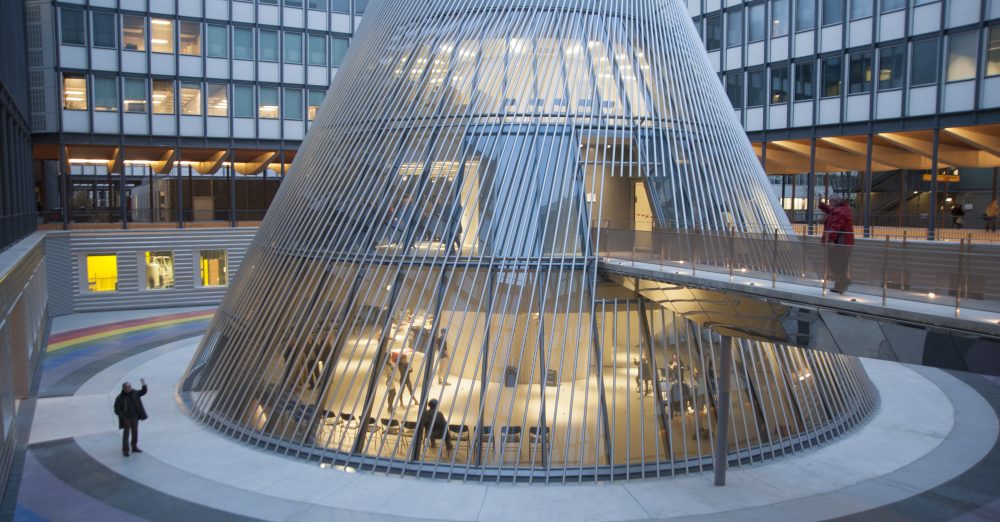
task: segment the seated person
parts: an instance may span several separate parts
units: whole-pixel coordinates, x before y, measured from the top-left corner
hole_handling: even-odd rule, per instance
[[[447,421],[443,415],[438,409],[438,401],[434,398],[427,402],[427,407],[420,417],[418,424],[416,438],[416,447],[419,448],[423,441],[424,434],[427,433],[430,440],[430,448],[436,448],[436,441],[443,438],[448,455],[452,452],[453,447]]]

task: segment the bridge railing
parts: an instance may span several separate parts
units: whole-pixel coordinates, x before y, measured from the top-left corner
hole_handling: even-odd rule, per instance
[[[601,228],[592,230],[595,246],[600,256],[608,260],[687,274],[705,272],[725,275],[734,282],[777,288],[781,283],[819,288],[824,294],[837,290],[837,274],[846,272],[849,282],[845,297],[862,302],[887,304],[888,300],[896,299],[955,307],[956,313],[963,309],[1000,312],[1000,248],[964,241],[949,243],[882,241],[866,241],[850,246],[822,242],[818,237],[804,239],[778,231],[759,232],[705,230],[640,230]]]

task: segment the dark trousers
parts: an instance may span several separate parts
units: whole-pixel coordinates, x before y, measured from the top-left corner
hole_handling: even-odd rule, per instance
[[[139,419],[137,418],[131,418],[123,417],[122,420],[123,424],[122,447],[122,451],[128,451],[129,447],[129,440],[131,437],[131,447],[133,448],[137,447]]]

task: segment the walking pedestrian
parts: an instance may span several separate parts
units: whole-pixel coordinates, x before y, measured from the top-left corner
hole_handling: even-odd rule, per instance
[[[122,390],[114,402],[114,411],[119,421],[119,429],[123,430],[122,439],[122,452],[127,458],[130,454],[130,447],[132,453],[142,453],[141,449],[137,446],[139,421],[148,419],[141,398],[147,393],[148,389],[144,379],[140,379],[142,387],[137,392],[128,381],[122,384]]]
[[[447,333],[447,329],[440,329],[436,342],[439,350],[438,356],[437,377],[439,385],[450,385],[447,379],[448,375],[449,359],[450,359],[446,337]]]

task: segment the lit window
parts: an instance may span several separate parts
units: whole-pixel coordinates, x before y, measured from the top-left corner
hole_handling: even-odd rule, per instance
[[[110,13],[94,12],[92,15],[92,42],[95,47],[114,48],[117,46],[116,38],[117,34],[115,15]]]
[[[308,94],[308,118],[310,121],[314,120],[322,104],[325,95],[324,91],[310,90]]]
[[[124,96],[123,103],[125,112],[134,113],[145,113],[147,109],[146,82],[144,79],[132,78],[124,78]]]
[[[774,67],[771,71],[771,92],[770,103],[775,104],[786,103],[788,100],[789,68],[784,66],[779,67]]]
[[[905,47],[901,45],[879,49],[879,90],[893,89],[902,87],[905,67]]]
[[[145,51],[146,47],[145,21],[143,17],[123,15],[122,19],[123,29],[123,46],[125,50],[138,51]]]
[[[197,56],[201,56],[201,24],[197,22],[181,21],[179,25],[179,44],[180,54]]]
[[[950,35],[948,41],[947,82],[968,80],[976,77],[976,63],[978,40],[978,31],[968,31],[968,32]]]
[[[86,77],[81,75],[64,75],[63,82],[63,108],[69,110],[87,110],[87,84]]]
[[[309,35],[308,41],[309,65],[322,66],[326,66],[326,41],[325,36],[319,35]]]
[[[349,44],[349,40],[344,38],[331,38],[331,67],[337,68],[341,66],[348,49]]]
[[[842,63],[840,57],[830,58],[822,60],[822,97],[835,97],[841,95],[842,83],[843,78]]]
[[[260,118],[267,119],[275,119],[279,118],[280,114],[278,103],[278,89],[275,87],[259,87],[259,105],[258,109]]]
[[[239,118],[254,118],[254,112],[253,87],[248,85],[237,85],[234,85],[233,101],[234,109],[234,117]]]
[[[88,291],[93,292],[112,292],[117,291],[118,277],[117,256],[113,254],[107,255],[87,255],[86,260],[88,283]]]
[[[772,0],[771,27],[771,36],[775,37],[787,35],[789,31],[789,12],[790,0]]]
[[[173,252],[165,251],[146,251],[145,255],[146,289],[150,290],[163,289],[174,288],[174,265]]]
[[[63,44],[81,45],[85,45],[84,12],[79,10],[62,8],[61,11],[60,21],[61,27],[61,40]]]
[[[298,33],[284,33],[284,62],[292,64],[302,64],[302,35]]]
[[[104,76],[94,76],[93,83],[94,111],[114,112],[118,110],[118,98],[116,85],[117,83],[116,78]]]
[[[192,115],[196,116],[202,114],[201,101],[202,92],[200,83],[188,82],[182,82],[180,90],[181,113],[184,115]]]
[[[207,85],[207,99],[208,105],[207,112],[209,116],[219,116],[223,117],[228,116],[228,106],[227,85],[211,83]]]
[[[207,56],[212,57],[224,58],[228,57],[228,32],[226,26],[212,25],[207,25]]]
[[[175,114],[174,101],[174,82],[171,80],[153,80],[152,84],[153,112],[156,114]]]
[[[150,21],[150,37],[151,51],[159,53],[174,53],[174,39],[173,20],[152,18]]]
[[[934,84],[938,82],[938,40],[934,37],[933,39],[914,41],[912,44],[912,51],[910,75],[910,83],[911,87],[921,85]]]
[[[872,59],[871,52],[851,53],[849,64],[849,94],[870,93],[872,81]]]
[[[227,286],[228,282],[227,269],[227,250],[203,250],[199,252],[200,264],[200,274],[201,286],[206,287],[220,287]]]
[[[285,97],[284,102],[284,118],[287,120],[302,120],[303,112],[303,105],[302,90],[286,88],[284,92]]]
[[[259,44],[260,50],[259,52],[260,60],[265,61],[278,61],[278,45],[277,32],[268,30],[259,30]]]
[[[254,58],[253,31],[251,28],[237,27],[233,27],[234,55],[235,59],[251,60]]]
[[[1000,75],[1000,26],[994,26],[990,28],[987,56],[987,76],[991,76]]]

